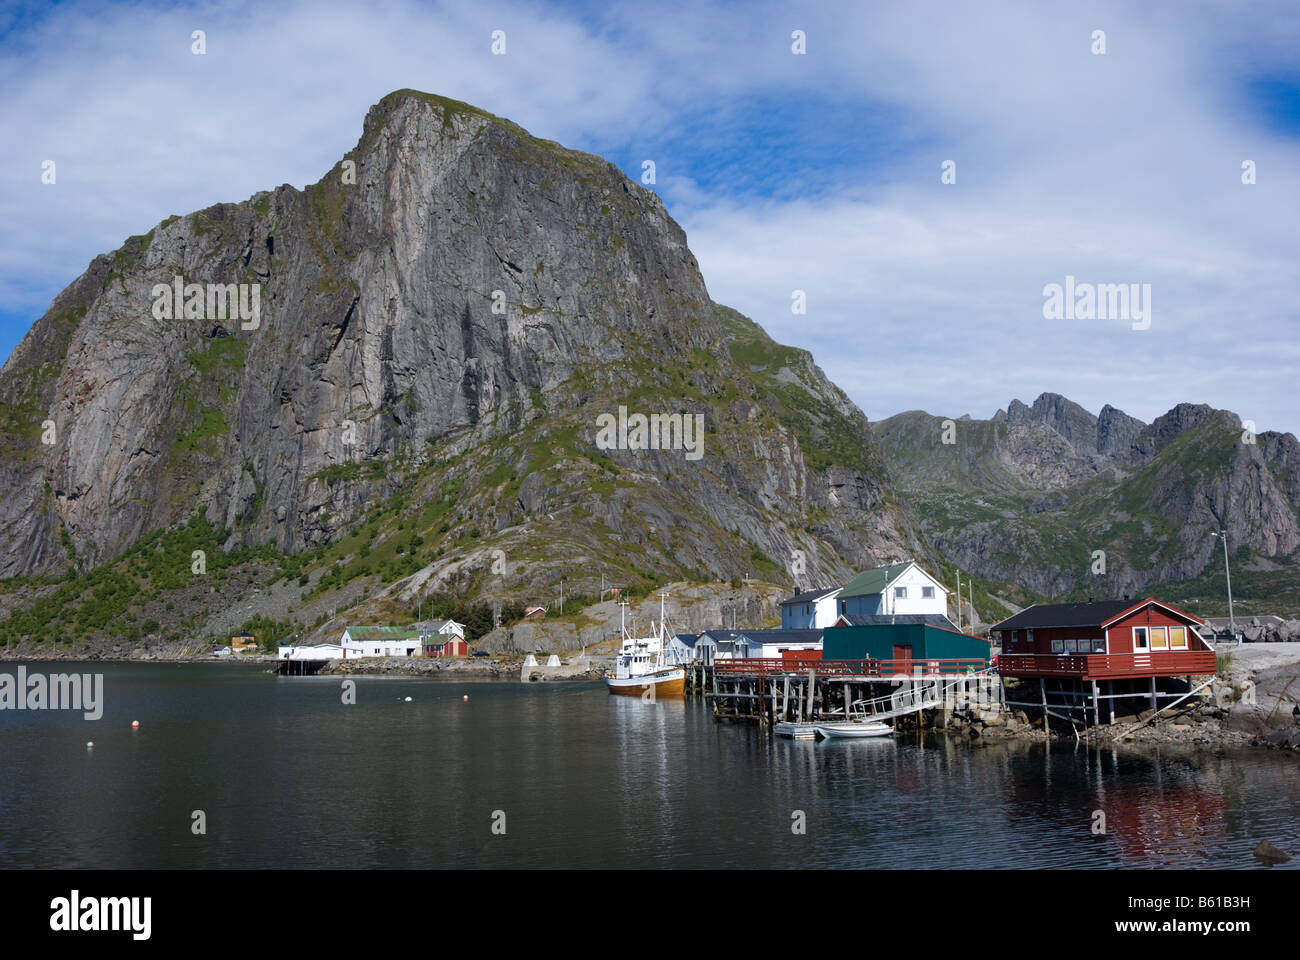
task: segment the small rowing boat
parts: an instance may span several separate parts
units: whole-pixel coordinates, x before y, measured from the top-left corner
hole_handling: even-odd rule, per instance
[[[818,723],[815,728],[818,734],[827,739],[855,739],[891,736],[894,730],[887,724],[875,721],[852,720]]]

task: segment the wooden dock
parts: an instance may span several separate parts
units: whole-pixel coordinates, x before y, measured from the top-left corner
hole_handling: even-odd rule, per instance
[[[314,660],[298,659],[284,659],[276,661],[276,674],[286,676],[308,676],[315,675],[327,664],[332,661],[325,659]]]
[[[687,669],[687,696],[702,696],[711,706],[715,720],[756,722],[772,730],[777,724],[794,725],[783,730],[799,729],[817,721],[864,718],[886,722],[932,710],[944,710],[978,701],[992,709],[1001,709],[1002,689],[1000,679],[988,672],[988,664],[982,660],[876,661],[819,661],[815,663],[777,660],[744,659],[691,665]]]

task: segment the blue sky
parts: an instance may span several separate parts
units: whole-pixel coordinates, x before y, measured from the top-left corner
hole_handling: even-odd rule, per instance
[[[647,4],[557,3],[236,3],[12,4],[0,12],[0,126],[6,134],[0,157],[0,356],[6,356],[55,295],[95,257],[163,219],[279,185],[312,183],[357,141],[366,109],[390,90],[410,86],[466,100],[567,145],[605,155],[635,178],[651,158],[669,211],[685,228],[713,298],[749,314],[780,341],[804,347],[874,420],[907,409],[987,417],[1012,399],[1059,391],[1095,412],[1108,402],[1148,421],[1183,400],[1230,408],[1260,428],[1300,432],[1294,384],[1300,369],[1300,307],[1295,288],[1300,252],[1300,14],[1294,4],[1168,3],[1051,5],[1036,3]],[[1092,283],[1151,283],[1152,327],[1134,331],[1126,320],[1045,321],[1042,288],[1070,276]],[[790,313],[794,289],[807,292],[808,314]],[[489,51],[494,29],[506,30],[506,56]],[[207,54],[190,53],[193,29],[206,31]],[[791,53],[793,30],[806,31],[807,54]],[[56,161],[57,183],[41,184],[42,162]],[[956,162],[957,183],[939,182],[945,160]],[[1257,183],[1241,183],[1242,161],[1255,162]],[[1106,54],[1091,52],[1096,29],[1106,31]]]

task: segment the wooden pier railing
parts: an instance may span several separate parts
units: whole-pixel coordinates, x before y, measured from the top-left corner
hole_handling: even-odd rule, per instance
[[[1004,676],[1029,677],[1066,677],[1082,679],[1109,679],[1214,674],[1217,668],[1215,651],[1210,650],[1160,651],[1131,654],[1003,654],[998,659],[998,670]]]
[[[776,658],[746,658],[731,660],[716,660],[713,666],[717,676],[763,676],[787,674],[805,674],[812,669],[818,678],[840,677],[861,678],[889,678],[897,676],[929,676],[956,675],[985,672],[988,668],[988,662],[981,658],[953,659],[847,660],[793,661]]]

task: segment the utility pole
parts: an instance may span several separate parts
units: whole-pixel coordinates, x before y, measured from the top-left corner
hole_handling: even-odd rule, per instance
[[[1230,570],[1226,534],[1226,530],[1222,530],[1217,533],[1211,531],[1211,536],[1220,538],[1223,544],[1225,560],[1225,571],[1229,609],[1230,631],[1235,639],[1237,637],[1231,590]]]
[[[957,602],[958,624],[959,633],[962,631],[962,617],[961,594],[961,583],[960,568],[956,568],[957,590]]]

